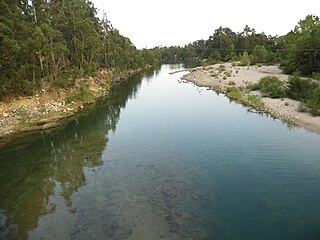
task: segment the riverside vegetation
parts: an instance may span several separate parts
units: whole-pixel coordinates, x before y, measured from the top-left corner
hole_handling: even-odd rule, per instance
[[[241,66],[246,66],[279,65],[283,72],[290,75],[288,82],[281,81],[273,76],[268,77],[261,79],[260,83],[253,86],[247,86],[257,90],[261,90],[264,96],[275,98],[282,98],[287,97],[301,102],[299,109],[301,111],[307,111],[316,116],[320,115],[320,89],[319,85],[320,75],[320,24],[319,17],[310,14],[306,18],[298,22],[294,29],[284,36],[267,36],[264,32],[258,33],[247,25],[242,32],[235,33],[229,28],[220,27],[214,31],[213,35],[206,40],[199,40],[182,47],[165,47],[161,49],[163,58],[168,59],[177,59],[198,58],[203,66],[208,66],[228,62],[232,63],[232,67]],[[246,105],[252,105],[246,96],[240,96],[243,89],[239,89],[232,85],[232,79],[229,79],[230,85],[226,93],[231,99],[237,99]],[[223,73],[223,81],[230,77],[230,72],[226,71],[221,64],[218,70],[212,71],[211,76],[217,78]],[[259,102],[258,109],[262,106]]]
[[[84,0],[56,1],[33,0],[27,1],[14,0],[14,1],[5,0],[0,2],[0,52],[1,56],[0,63],[0,99],[4,100],[21,95],[29,95],[42,88],[66,88],[74,86],[75,79],[95,75],[100,69],[107,68],[118,72],[128,69],[138,69],[150,65],[159,64],[161,59],[159,51],[155,49],[148,49],[138,50],[129,39],[123,36],[112,25],[105,15],[101,21],[96,16],[97,12],[92,3]]]
[[[0,94],[0,137],[19,131],[49,128],[56,125],[58,120],[74,115],[78,108],[82,109],[84,103],[93,102],[96,98],[107,94],[113,83],[126,78],[133,73],[152,66],[158,66],[162,62],[159,48],[138,50],[127,37],[122,36],[118,30],[114,28],[105,15],[102,20],[98,19],[96,9],[90,1],[82,0],[58,1],[47,1],[41,0],[23,1],[17,0],[11,1],[5,0],[0,2]]]
[[[320,90],[319,86],[320,70],[320,24],[318,16],[310,15],[300,21],[294,29],[284,36],[267,36],[264,32],[258,33],[247,25],[242,32],[235,33],[229,28],[220,27],[206,40],[199,40],[182,47],[160,47],[138,50],[129,39],[123,36],[112,25],[105,14],[102,20],[98,19],[96,10],[92,3],[86,0],[52,1],[37,0],[27,1],[16,0],[12,1],[5,0],[0,2],[0,9],[2,13],[0,17],[0,96],[0,135],[16,131],[7,126],[22,124],[22,129],[27,129],[36,122],[47,122],[47,115],[53,112],[63,112],[56,119],[72,115],[75,109],[83,107],[83,103],[92,102],[95,98],[107,94],[109,88],[117,80],[126,78],[132,73],[151,66],[161,65],[161,60],[169,61],[181,59],[198,58],[204,66],[225,62],[232,62],[235,68],[237,61],[240,66],[279,64],[285,73],[292,75],[287,83],[278,81],[274,78],[264,79],[254,87],[259,88],[266,97],[288,97],[302,102],[298,109],[320,115]],[[223,80],[228,80],[227,95],[231,98],[258,109],[264,108],[259,96],[243,94],[243,89],[239,89],[231,78],[233,74],[222,66],[210,74],[214,79],[223,73]],[[18,107],[2,104],[22,96],[26,97]],[[27,104],[34,95],[33,104]]]

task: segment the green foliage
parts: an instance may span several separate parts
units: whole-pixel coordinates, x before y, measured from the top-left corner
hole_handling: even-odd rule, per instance
[[[316,116],[320,116],[320,86],[318,86],[313,92],[309,98],[308,98],[306,102],[306,106],[307,106],[312,115]]]
[[[228,87],[226,93],[227,96],[232,100],[237,100],[237,101],[242,99],[243,94],[238,88],[234,87]]]
[[[274,54],[268,50],[267,50],[265,46],[258,45],[257,44],[253,50],[253,52],[250,57],[250,62],[251,64],[264,63],[272,63],[274,59]]]
[[[264,108],[264,104],[262,100],[259,96],[250,94],[248,95],[247,95],[240,91],[241,90],[235,87],[228,87],[227,90],[226,94],[230,99],[240,103],[244,105],[245,106],[249,106],[253,107],[258,110],[263,110]]]
[[[284,85],[283,81],[280,80],[276,77],[272,76],[268,76],[260,79],[258,86],[261,92],[266,96],[268,96],[272,98],[281,98],[285,97],[285,92]]]
[[[249,84],[247,85],[247,89],[249,89],[251,91],[255,91],[260,90],[260,88],[259,84],[255,83],[256,84]]]
[[[265,106],[261,98],[262,97],[260,97],[256,95],[249,94],[248,96],[247,94],[247,105],[251,106],[259,110],[263,110],[264,106]]]
[[[177,46],[173,47],[167,47],[161,48],[161,52],[163,60],[173,60],[189,58],[207,59],[208,63],[204,63],[205,65],[225,61],[223,62],[232,61],[239,61],[239,56],[246,52],[250,55],[254,54],[253,61],[260,61],[264,63],[274,62],[276,61],[280,62],[284,48],[285,48],[283,38],[275,36],[275,37],[265,35],[264,33],[256,33],[256,31],[247,26],[242,31],[237,33],[226,27],[221,27],[215,30],[213,34],[206,40],[199,40],[184,46],[184,47]]]
[[[317,86],[317,83],[314,82],[310,79],[306,78],[302,78],[298,72],[296,72],[291,76],[289,77],[288,84],[286,92],[288,97],[301,101],[305,101],[310,97],[314,90]]]
[[[312,74],[312,78],[316,80],[320,80],[320,72],[313,72]]]
[[[310,75],[314,72],[320,72],[320,53],[319,55],[320,47],[320,21],[318,17],[313,15],[308,15],[305,19],[300,21],[293,31],[292,31],[285,36],[285,42],[288,52],[285,70],[288,73],[292,73],[295,71],[300,71],[304,75]]]
[[[248,66],[250,63],[250,58],[247,52],[244,52],[240,58],[240,66]]]
[[[1,15],[0,20],[0,99],[5,96],[31,93],[33,89],[42,85],[58,87],[67,87],[73,84],[69,79],[92,75],[102,68],[113,68],[121,70],[143,68],[148,65],[155,65],[161,62],[161,53],[159,48],[139,50],[133,45],[129,39],[121,35],[118,30],[114,29],[105,16],[101,22],[96,16],[96,10],[90,1],[77,0],[61,1],[35,1],[12,1],[1,1],[0,6]]]

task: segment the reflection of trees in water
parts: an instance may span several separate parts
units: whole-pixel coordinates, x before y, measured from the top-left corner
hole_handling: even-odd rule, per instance
[[[169,69],[172,70],[176,70],[182,68],[180,67],[188,68],[192,68],[197,67],[201,65],[201,62],[197,59],[192,58],[188,59],[173,61],[168,61],[164,63],[169,64]]]
[[[103,164],[102,159],[102,152],[106,147],[108,140],[107,135],[109,130],[115,131],[118,120],[119,121],[121,109],[125,107],[128,99],[135,96],[141,84],[142,75],[138,74],[133,76],[128,80],[114,87],[107,98],[98,102],[91,113],[70,123],[64,130],[42,133],[42,139],[39,132],[36,136],[27,136],[19,142],[4,149],[0,149],[0,209],[5,210],[0,212],[0,219],[6,219],[6,223],[0,223],[0,238],[5,237],[6,231],[11,230],[9,238],[16,239],[23,239],[27,238],[27,233],[37,227],[39,217],[54,211],[57,207],[49,203],[49,197],[53,194],[58,181],[61,188],[61,195],[64,199],[67,207],[72,211],[72,201],[71,197],[78,189],[86,184],[86,177],[84,172],[84,168],[94,168]]]

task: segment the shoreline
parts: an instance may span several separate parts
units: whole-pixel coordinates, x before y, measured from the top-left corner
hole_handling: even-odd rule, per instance
[[[127,70],[117,74],[109,70],[101,70],[93,77],[80,78],[75,81],[75,86],[69,89],[50,89],[48,90],[42,89],[32,96],[20,97],[14,99],[7,103],[0,101],[0,147],[2,147],[18,138],[37,131],[53,129],[63,126],[79,115],[86,113],[89,106],[94,104],[103,97],[108,95],[110,88],[119,82],[127,80],[129,76],[142,70],[140,69],[136,70]],[[85,84],[88,95],[83,97],[83,99],[77,99],[84,85]]]
[[[256,107],[242,103],[243,106],[247,107],[247,111],[261,113],[270,115],[274,118],[281,120],[291,125],[298,127],[302,127],[309,131],[320,134],[320,116],[314,117],[310,113],[300,112],[299,109],[299,105],[301,102],[287,98],[278,99],[274,99],[267,97],[263,97],[260,91],[251,91],[246,88],[250,85],[258,83],[262,77],[271,76],[275,76],[283,81],[287,81],[289,76],[282,73],[278,66],[237,66],[233,63],[226,63],[222,64],[218,64],[190,69],[190,72],[182,77],[182,79],[191,82],[200,87],[207,87],[215,91],[224,93],[229,99],[234,100],[227,93],[227,89],[233,87],[239,89],[244,96],[254,95],[260,98],[263,103],[263,107],[258,109]]]

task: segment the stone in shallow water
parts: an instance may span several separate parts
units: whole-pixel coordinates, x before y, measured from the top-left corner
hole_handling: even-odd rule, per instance
[[[184,220],[187,221],[191,219],[191,214],[188,212],[182,212],[182,214],[181,215]]]
[[[177,233],[180,229],[180,225],[179,224],[174,222],[175,223],[172,223],[169,227],[169,231],[172,233]]]
[[[173,216],[171,215],[167,215],[165,218],[166,221],[171,222],[173,220]]]
[[[117,223],[111,223],[111,224],[107,226],[105,232],[108,237],[112,237],[115,233],[119,226]]]

